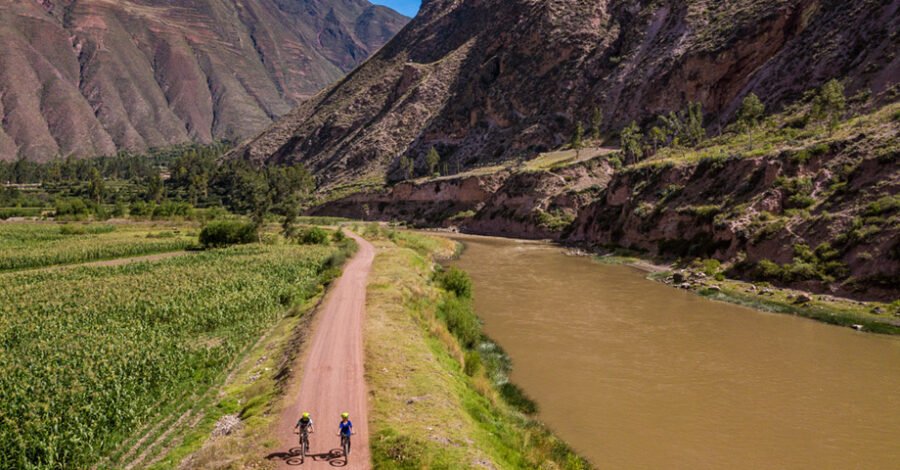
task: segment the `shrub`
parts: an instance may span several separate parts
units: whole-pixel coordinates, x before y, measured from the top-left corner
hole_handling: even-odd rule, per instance
[[[155,203],[149,203],[142,201],[136,201],[131,204],[128,211],[130,216],[135,217],[149,217],[153,215],[156,205]]]
[[[202,245],[207,248],[214,247],[219,247],[236,244],[243,244],[255,242],[258,236],[257,228],[254,224],[233,220],[219,220],[208,223],[202,230],[199,236],[199,240]]]
[[[815,199],[811,196],[804,194],[794,194],[788,198],[787,203],[789,207],[794,208],[807,208],[811,206],[815,203]]]
[[[471,298],[472,294],[472,281],[469,275],[464,271],[454,267],[450,267],[435,274],[435,281],[445,290],[453,293],[460,298]]]
[[[642,219],[646,218],[654,212],[655,208],[654,204],[647,202],[640,202],[634,210],[634,215]]]
[[[692,263],[691,267],[701,271],[710,277],[714,276],[721,271],[721,264],[719,260],[713,259],[695,259]]]
[[[830,146],[827,142],[823,142],[813,146],[808,149],[812,156],[819,156],[824,155],[830,152]]]
[[[446,296],[438,309],[438,316],[446,323],[449,330],[459,341],[462,346],[467,349],[471,349],[478,343],[481,338],[481,325],[478,319],[472,310],[470,303],[468,299],[462,299],[455,296]]]
[[[552,231],[562,231],[572,224],[576,218],[574,214],[570,214],[559,209],[548,212],[537,210],[536,214],[537,221],[540,226]]]
[[[160,218],[181,217],[187,218],[192,216],[194,210],[191,204],[183,202],[176,202],[168,200],[152,208],[152,217],[156,219]]]
[[[795,153],[790,156],[790,160],[794,163],[799,164],[803,164],[807,163],[811,156],[810,152],[806,149],[802,149]]]
[[[507,382],[499,387],[500,393],[506,402],[523,413],[528,414],[534,414],[538,411],[538,406],[532,399],[528,397],[522,389],[513,383]]]
[[[677,211],[680,214],[692,215],[703,221],[708,222],[712,221],[722,210],[722,205],[701,205],[699,206],[683,206],[678,208]]]
[[[470,377],[475,375],[481,370],[483,366],[481,360],[481,355],[476,351],[472,350],[465,353],[464,360],[464,372]]]
[[[767,259],[763,259],[758,262],[756,267],[757,275],[760,277],[768,279],[776,279],[781,277],[782,270],[781,266],[774,262]]]
[[[90,214],[90,208],[82,198],[67,198],[63,199],[57,200],[55,206],[55,214],[57,217],[62,216],[84,216]]]
[[[839,260],[840,252],[827,243],[823,243],[812,249],[807,244],[801,243],[793,246],[794,256],[793,263],[781,265],[768,260],[760,260],[756,266],[756,275],[763,278],[779,280],[783,282],[795,282],[809,280],[820,280],[824,282],[832,282],[836,279],[846,278],[849,274],[848,266]]]
[[[622,160],[618,156],[614,155],[609,157],[608,158],[607,160],[611,166],[616,170],[620,170],[623,166]]]
[[[318,227],[310,227],[300,231],[297,236],[299,243],[307,245],[324,245],[328,244],[330,237],[327,231]]]
[[[339,229],[334,232],[332,236],[332,240],[337,243],[341,243],[345,241],[346,240],[346,236],[342,230]]]
[[[896,211],[900,208],[900,195],[894,195],[892,196],[885,196],[867,205],[863,211],[863,215],[872,217]]]

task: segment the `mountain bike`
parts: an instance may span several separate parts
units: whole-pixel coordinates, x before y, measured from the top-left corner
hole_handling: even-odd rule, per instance
[[[299,443],[301,450],[301,455],[304,456],[308,455],[309,451],[309,430],[305,428],[300,429]]]
[[[351,449],[351,442],[350,435],[345,435],[341,434],[341,446],[343,453],[344,458],[345,456],[345,461],[348,461]]]

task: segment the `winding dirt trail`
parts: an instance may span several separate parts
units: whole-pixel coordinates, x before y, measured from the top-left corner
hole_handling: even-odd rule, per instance
[[[350,469],[370,469],[370,458],[367,422],[367,390],[364,375],[363,323],[364,325],[367,280],[375,254],[374,246],[354,234],[349,234],[357,243],[360,249],[345,267],[343,274],[336,282],[318,313],[312,338],[304,358],[298,358],[297,362],[304,361],[301,380],[294,379],[288,387],[285,406],[279,417],[275,431],[279,445],[276,453],[269,456],[279,461],[279,468],[320,468],[342,467]],[[310,437],[310,455],[303,459],[299,456],[298,437],[293,428],[303,411],[310,412],[315,424],[315,432]],[[352,452],[347,466],[340,454],[340,440],[337,434],[341,412],[349,412],[356,434],[352,439]]]

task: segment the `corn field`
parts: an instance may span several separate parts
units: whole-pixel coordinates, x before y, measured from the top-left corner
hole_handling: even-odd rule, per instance
[[[180,231],[164,229],[152,229],[144,227],[119,227],[99,225],[86,226],[80,225],[65,226],[52,224],[0,224],[0,271],[43,267],[62,264],[69,264],[182,250],[196,245],[196,238]]]
[[[167,408],[196,392],[218,384],[239,355],[285,314],[289,305],[314,295],[327,260],[336,250],[328,247],[274,246],[248,245],[149,263],[137,263],[115,267],[73,267],[65,269],[0,273],[0,468],[40,469],[89,468],[160,409]]]

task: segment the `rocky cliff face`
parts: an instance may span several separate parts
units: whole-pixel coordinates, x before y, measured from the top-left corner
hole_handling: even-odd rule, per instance
[[[401,179],[400,160],[404,155],[415,160],[417,175],[426,173],[425,153],[434,146],[451,169],[464,169],[490,162],[529,157],[558,146],[571,136],[576,122],[587,122],[595,108],[602,110],[606,130],[616,130],[631,120],[644,121],[657,114],[681,108],[689,101],[701,101],[713,128],[731,117],[741,98],[752,90],[773,110],[833,77],[844,79],[850,93],[869,87],[876,95],[894,83],[900,72],[899,0],[700,0],[676,1],[636,0],[566,1],[527,0],[426,0],[418,17],[373,58],[342,81],[308,101],[256,139],[239,148],[235,154],[272,162],[303,162],[314,170],[324,184],[366,177]]]
[[[560,239],[579,213],[602,194],[614,172],[607,160],[598,158],[557,168],[516,170],[508,169],[486,174],[471,174],[425,181],[400,183],[387,190],[357,193],[322,205],[314,209],[313,214],[348,217],[363,220],[401,220],[417,226],[455,228],[470,233],[538,239]]]
[[[707,158],[681,165],[647,165],[617,173],[600,198],[585,207],[564,237],[565,241],[590,245],[625,247],[669,259],[713,258],[734,263],[733,274],[798,286],[807,290],[890,300],[896,299],[900,278],[900,198],[900,171],[896,124],[877,131],[861,132],[816,148],[814,152],[788,151],[752,158]]]
[[[238,140],[260,131],[308,97],[346,73],[383,45],[408,19],[386,8],[375,6],[364,0],[199,0],[0,0],[0,159],[27,158],[41,160],[70,155],[87,156],[110,154],[119,149],[139,150],[189,141]]]

